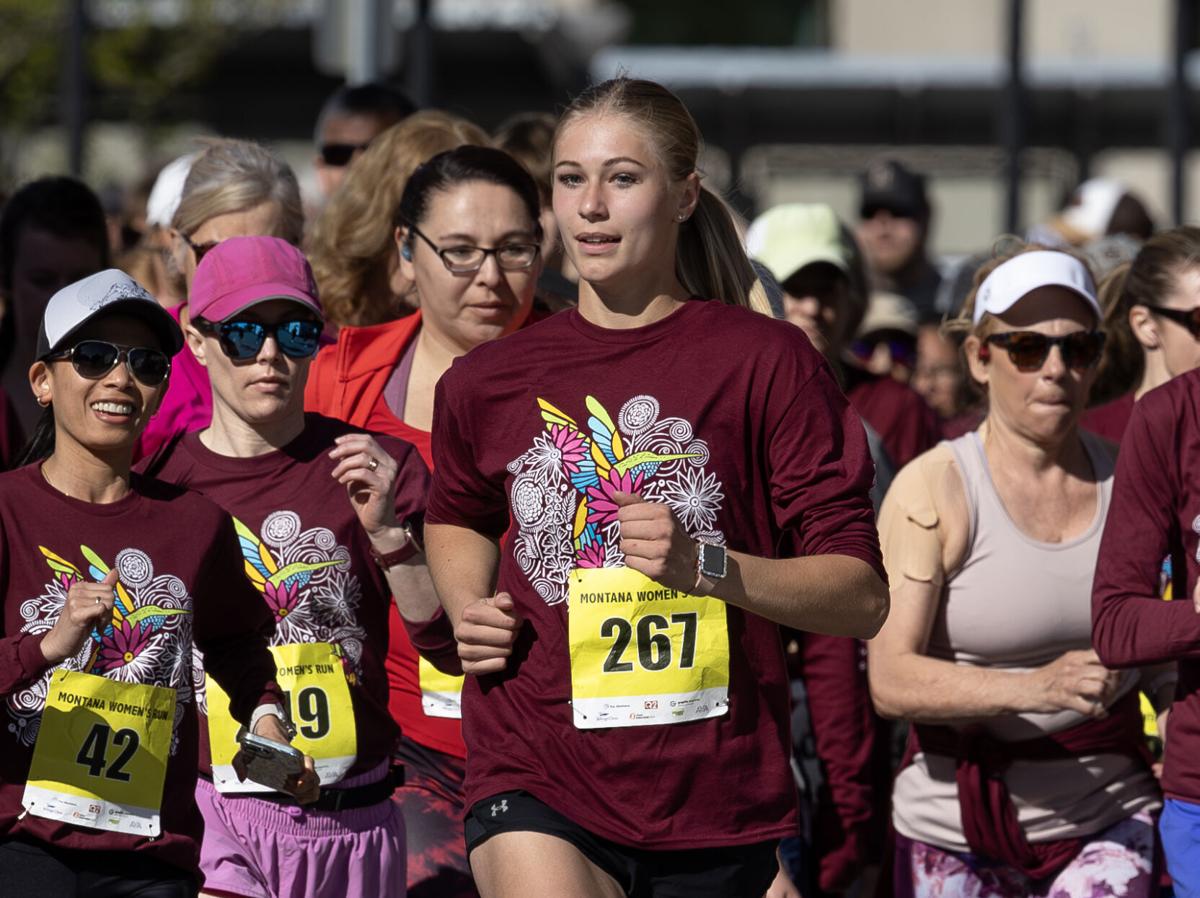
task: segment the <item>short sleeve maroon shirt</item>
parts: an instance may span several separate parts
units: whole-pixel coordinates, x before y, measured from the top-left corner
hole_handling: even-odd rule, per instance
[[[435,465],[428,520],[500,537],[513,522],[503,545],[497,588],[510,592],[525,622],[509,669],[502,675],[466,678],[462,727],[468,748],[466,789],[468,805],[508,790],[524,790],[589,831],[622,844],[664,850],[750,844],[795,833],[796,811],[790,759],[788,680],[778,625],[733,606],[727,608],[730,654],[729,710],[721,717],[667,725],[581,730],[573,725],[568,645],[567,579],[575,566],[618,566],[619,525],[605,511],[610,493],[619,487],[670,505],[689,534],[758,556],[778,558],[783,545],[807,555],[841,554],[863,559],[883,576],[870,497],[872,467],[862,423],[841,394],[825,361],[794,326],[714,301],[692,300],[653,325],[614,331],[592,325],[576,310],[563,312],[500,341],[483,345],[456,362],[439,383],[432,435]],[[587,483],[591,453],[610,451],[618,439],[625,455],[665,459],[638,472],[611,469],[607,481]],[[596,538],[585,551],[573,547],[581,491],[589,488]],[[578,423],[578,431],[548,423],[547,408]]]

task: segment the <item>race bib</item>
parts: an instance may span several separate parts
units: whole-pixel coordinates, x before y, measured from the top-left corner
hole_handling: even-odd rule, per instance
[[[568,634],[575,727],[583,729],[671,724],[723,715],[728,709],[729,649],[725,603],[716,598],[694,596],[666,588],[631,568],[574,569],[569,578]]]
[[[356,760],[357,747],[355,722],[347,680],[338,650],[330,643],[306,643],[270,647],[277,665],[276,682],[284,693],[297,733],[291,744],[312,758],[323,786],[340,781]],[[207,712],[214,787],[224,793],[271,792],[270,788],[249,780],[239,781],[231,763],[239,748],[235,738],[241,726],[230,714],[228,697],[215,680],[206,674]]]
[[[173,688],[116,681],[96,675],[59,669],[52,674],[23,799],[23,805],[30,814],[90,828],[151,837],[160,835],[160,811],[174,721],[177,694]]]
[[[418,656],[418,672],[424,713],[430,717],[461,719],[461,695],[464,677],[446,674],[439,671],[422,656]]]

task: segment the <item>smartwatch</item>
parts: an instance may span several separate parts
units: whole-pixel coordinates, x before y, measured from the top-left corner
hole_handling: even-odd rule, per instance
[[[694,590],[703,590],[702,594],[708,594],[715,587],[716,583],[727,575],[728,558],[725,546],[713,543],[697,540],[698,553],[697,558],[697,575]]]

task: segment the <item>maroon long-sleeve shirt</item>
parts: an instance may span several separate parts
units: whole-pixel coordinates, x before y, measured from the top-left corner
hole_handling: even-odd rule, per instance
[[[507,790],[523,789],[586,829],[618,843],[663,851],[741,845],[794,834],[797,826],[790,757],[787,675],[778,626],[752,613],[728,605],[729,712],[675,725],[580,729],[574,723],[567,581],[575,568],[619,566],[619,528],[604,489],[620,488],[669,505],[689,532],[760,557],[780,557],[781,549],[811,555],[848,554],[883,574],[868,491],[872,472],[864,429],[840,393],[825,362],[797,328],[724,303],[695,300],[649,326],[621,330],[600,328],[572,309],[482,347],[457,360],[438,384],[433,436],[435,467],[427,520],[500,537],[514,523],[503,546],[497,588],[509,592],[526,621],[509,667],[501,676],[468,677],[463,692],[468,805]]]
[[[1134,407],[1117,464],[1112,500],[1099,555],[1093,590],[1093,644],[1103,663],[1113,669],[1178,660],[1180,679],[1171,715],[1162,786],[1168,796],[1200,803],[1200,682],[1200,617],[1189,600],[1200,569],[1197,560],[1200,520],[1200,438],[1200,373],[1194,370],[1145,395]],[[1163,558],[1172,557],[1177,601],[1165,602],[1161,599],[1160,577]]]
[[[130,493],[112,504],[90,504],[59,493],[46,483],[37,464],[0,475],[0,814],[0,839],[33,839],[68,849],[113,852],[137,851],[186,870],[196,870],[203,824],[193,797],[197,771],[198,733],[192,660],[194,645],[204,651],[208,668],[231,697],[232,716],[245,724],[258,704],[281,702],[267,645],[272,619],[266,605],[242,572],[243,562],[232,520],[215,505],[197,494],[135,475]],[[175,732],[166,766],[161,811],[162,834],[155,838],[88,828],[24,813],[22,801],[51,674],[58,667],[126,682],[162,686],[176,691]],[[40,644],[57,620],[73,581],[97,582],[105,574],[91,559],[118,570],[119,599],[128,617],[86,643],[77,655],[52,668],[42,656]],[[152,606],[165,610],[162,615],[144,617]]]

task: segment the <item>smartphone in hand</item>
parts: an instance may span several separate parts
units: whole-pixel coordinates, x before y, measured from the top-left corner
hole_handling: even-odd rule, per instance
[[[291,746],[258,736],[242,728],[237,735],[237,740],[242,747],[242,753],[245,760],[247,778],[281,792],[286,792],[289,782],[304,771],[303,755],[301,751]]]

